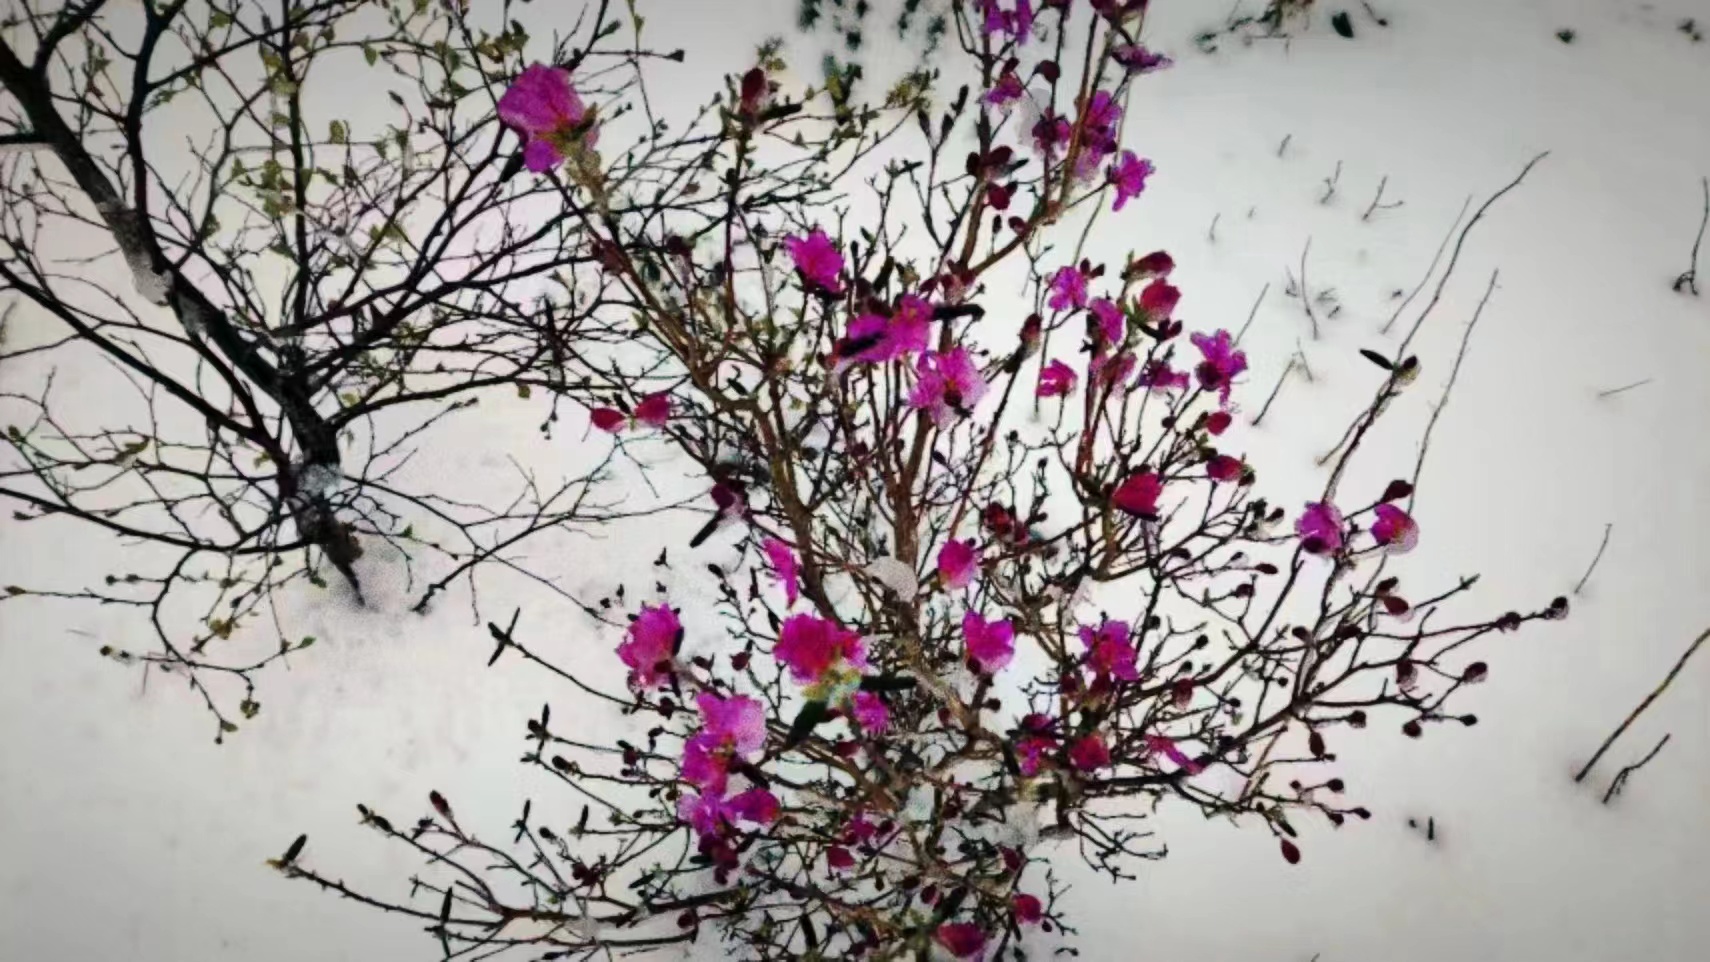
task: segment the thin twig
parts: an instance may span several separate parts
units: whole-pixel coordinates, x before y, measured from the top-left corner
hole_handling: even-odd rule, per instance
[[[1578,597],[1588,581],[1603,555],[1608,544],[1613,524],[1607,523],[1598,549],[1586,571],[1571,593]]]
[[[1311,298],[1307,280],[1306,265],[1312,239],[1308,237],[1304,246],[1300,261],[1299,292],[1300,301],[1311,325],[1313,339],[1317,340],[1320,335],[1318,320],[1311,307]]]
[[[1680,292],[1684,286],[1696,297],[1699,293],[1696,280],[1700,247],[1707,227],[1710,223],[1710,177],[1705,177],[1700,179],[1704,195],[1703,213],[1692,251],[1688,270],[1679,275],[1673,285],[1673,291]]]
[[[1237,347],[1255,319],[1258,310],[1268,293],[1269,284],[1267,281],[1254,303],[1245,322],[1236,336],[1234,343]]]
[[[1659,685],[1650,693],[1639,704],[1605,740],[1591,758],[1573,779],[1577,783],[1583,781],[1595,765],[1613,744],[1632,724],[1666,689],[1678,675],[1690,658],[1703,643],[1710,638],[1710,628],[1708,628],[1693,641]]]
[[[1255,427],[1259,426],[1279,393],[1281,388],[1296,364],[1296,358],[1291,358],[1260,411],[1251,424]]]
[[[1216,227],[1220,218],[1220,212],[1213,217],[1208,230],[1208,242],[1215,244],[1217,240],[1216,235]]]
[[[1322,179],[1326,190],[1319,200],[1320,205],[1328,203],[1336,193],[1342,168],[1342,161],[1338,160],[1332,176]]]
[[[1494,270],[1471,319],[1465,329],[1448,379],[1421,436],[1420,448],[1412,478],[1414,492],[1410,495],[1407,510],[1412,513],[1417,499],[1419,483],[1433,432],[1448,403],[1470,345],[1471,338],[1497,285],[1500,270]]]
[[[1360,219],[1368,223],[1374,211],[1399,208],[1404,205],[1404,201],[1397,201],[1387,204],[1381,203],[1384,191],[1387,185],[1387,175],[1381,178],[1374,198]]]
[[[1654,378],[1646,377],[1648,378],[1619,387],[1601,391],[1597,393],[1597,398],[1601,399],[1614,396],[1636,388],[1644,386],[1652,382]]]
[[[1397,307],[1392,316],[1379,332],[1387,336],[1398,319],[1435,273],[1437,267],[1467,212],[1473,199],[1469,195],[1448,231],[1444,236],[1425,274],[1416,286]]]
[[[1303,347],[1297,338],[1297,347],[1296,356],[1309,384],[1310,383],[1316,383],[1316,377],[1314,373],[1310,368]]]
[[[1292,139],[1292,132],[1283,138],[1277,149],[1276,155],[1279,159],[1283,157]]]
[[[1623,790],[1629,777],[1648,763],[1656,756],[1672,737],[1671,733],[1665,733],[1661,740],[1642,758],[1637,762],[1622,768],[1611,782],[1602,800],[1602,804],[1606,805]]]

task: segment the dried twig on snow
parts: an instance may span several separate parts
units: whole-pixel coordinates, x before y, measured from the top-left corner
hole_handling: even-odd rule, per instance
[[[1588,581],[1601,559],[1608,544],[1612,528],[1612,523],[1607,523],[1598,549],[1586,571],[1571,593],[1578,596]]]
[[[1375,196],[1360,219],[1368,223],[1374,212],[1381,210],[1386,210],[1398,208],[1404,205],[1404,201],[1396,201],[1389,203],[1382,203],[1384,191],[1387,185],[1387,174],[1380,179]]]
[[[1710,225],[1710,177],[1701,178],[1701,184],[1704,196],[1703,213],[1698,231],[1692,249],[1689,268],[1677,277],[1672,286],[1674,291],[1681,292],[1684,288],[1696,297],[1699,293],[1696,280],[1699,252],[1707,225]]]
[[[1679,674],[1689,659],[1706,640],[1710,638],[1710,628],[1706,628],[1685,651],[1659,685],[1642,700],[1639,704],[1605,740],[1591,758],[1577,774],[1573,780],[1577,783],[1583,781],[1595,765],[1613,744],[1632,724],[1667,688]]]
[[[1605,390],[1597,392],[1597,399],[1603,399],[1615,396],[1625,392],[1651,383],[1655,379],[1647,377],[1639,381],[1634,382],[1615,388]]]
[[[1611,782],[1602,800],[1602,804],[1606,805],[1623,790],[1629,778],[1653,759],[1670,740],[1672,734],[1665,734],[1652,750],[1635,763],[1622,768]]]

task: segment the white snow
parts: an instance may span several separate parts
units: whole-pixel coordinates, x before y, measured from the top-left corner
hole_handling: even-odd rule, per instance
[[[1263,284],[1271,289],[1244,344],[1254,363],[1240,400],[1254,414],[1299,343],[1315,376],[1290,380],[1260,430],[1239,419],[1228,443],[1247,452],[1267,493],[1303,497],[1322,476],[1312,463],[1370,389],[1372,372],[1354,351],[1397,344],[1379,333],[1394,289],[1411,289],[1466,194],[1488,195],[1540,149],[1553,153],[1478,229],[1444,302],[1416,344],[1426,369],[1349,488],[1383,482],[1405,463],[1460,334],[1492,269],[1502,278],[1435,438],[1419,501],[1422,541],[1395,569],[1417,585],[1483,572],[1470,611],[1532,606],[1573,588],[1611,521],[1611,545],[1569,619],[1491,642],[1489,681],[1466,694],[1481,724],[1410,741],[1389,730],[1333,734],[1349,796],[1375,812],[1365,824],[1302,824],[1302,863],[1288,866],[1263,828],[1231,826],[1166,801],[1150,826],[1171,854],[1116,886],[1062,858],[1083,960],[1190,959],[1200,962],[1468,962],[1702,959],[1709,938],[1710,660],[1693,664],[1584,786],[1569,775],[1708,622],[1710,448],[1698,423],[1710,409],[1710,300],[1671,293],[1698,224],[1698,178],[1710,172],[1710,43],[1693,44],[1674,27],[1685,16],[1710,24],[1704,0],[1445,0],[1432,4],[1373,0],[1393,26],[1361,28],[1351,43],[1328,32],[1200,56],[1186,38],[1223,15],[1229,4],[1158,0],[1152,33],[1179,63],[1141,84],[1131,102],[1125,140],[1160,168],[1131,215],[1100,220],[1087,254],[1110,261],[1163,246],[1174,252],[1188,326],[1238,328]],[[306,588],[280,616],[290,633],[320,640],[260,684],[261,713],[218,748],[190,693],[158,674],[148,683],[94,655],[101,643],[138,640],[131,612],[22,599],[0,605],[0,959],[355,960],[437,958],[420,921],[384,916],[280,877],[262,864],[307,830],[306,865],[401,899],[419,862],[357,825],[357,801],[407,822],[438,788],[482,835],[507,837],[525,796],[568,823],[580,804],[517,764],[523,721],[548,699],[595,739],[633,731],[514,658],[482,669],[492,645],[460,596],[420,617],[403,610],[400,565],[370,556],[363,576],[378,602],[365,611]],[[655,92],[700,95],[749,63],[754,42],[791,22],[793,3],[715,4],[678,0],[648,4],[653,44],[692,53]],[[442,459],[416,466],[474,496],[508,481],[505,455],[566,458],[567,438],[540,452],[541,399],[491,404],[453,428]],[[0,583],[76,585],[107,570],[117,545],[69,522],[14,523],[0,516]],[[659,547],[679,548],[699,518],[628,529],[536,561],[586,598],[625,584],[648,597]],[[612,636],[523,580],[493,580],[481,592],[488,612],[523,607],[518,636],[580,659],[590,673],[618,688]],[[1335,287],[1344,308],[1315,342],[1282,284],[1311,236],[1310,287]],[[1612,806],[1598,804],[1608,778],[1669,731],[1672,742]],[[98,406],[109,371],[92,364],[65,374]],[[35,311],[19,310],[9,335],[22,341],[50,330]],[[1382,177],[1400,208],[1361,216]],[[1648,385],[1604,399],[1597,392],[1649,378]],[[1436,842],[1407,827],[1434,818]],[[1338,163],[1337,194],[1318,202]],[[667,580],[686,610],[698,600]]]

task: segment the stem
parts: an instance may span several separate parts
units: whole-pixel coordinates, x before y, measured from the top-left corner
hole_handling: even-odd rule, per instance
[[[1577,774],[1573,780],[1577,783],[1582,782],[1596,764],[1613,744],[1632,724],[1666,689],[1678,675],[1690,658],[1705,641],[1710,638],[1710,628],[1706,628],[1690,645],[1658,686],[1642,700],[1639,704],[1605,740],[1591,758]]]
[[[1573,595],[1578,596],[1600,561],[1608,544],[1613,523],[1607,523],[1606,527],[1599,547],[1587,570],[1573,590]]]
[[[1637,762],[1622,768],[1611,782],[1602,800],[1602,804],[1606,805],[1617,795],[1622,791],[1629,777],[1657,756],[1671,738],[1671,734],[1665,734],[1661,740],[1642,758]]]

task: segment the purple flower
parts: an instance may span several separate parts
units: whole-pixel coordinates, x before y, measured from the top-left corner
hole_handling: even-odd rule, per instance
[[[1148,318],[1156,322],[1170,319],[1180,299],[1180,290],[1160,278],[1152,281],[1142,292],[1138,300],[1139,308],[1147,314]]]
[[[1189,775],[1195,775],[1203,771],[1203,766],[1180,750],[1172,739],[1159,735],[1152,735],[1147,737],[1148,752],[1154,754],[1162,754]]]
[[[796,270],[806,283],[834,295],[841,292],[839,278],[844,266],[844,259],[838,248],[821,229],[816,228],[806,236],[794,235],[787,236],[784,242],[786,250],[793,262]]]
[[[952,540],[947,542],[939,552],[937,564],[940,577],[946,587],[952,589],[963,589],[973,582],[979,566],[979,552],[972,541]]]
[[[1050,719],[1040,714],[1029,714],[1022,719],[1020,728],[1026,733],[1015,741],[1015,745],[1018,767],[1024,777],[1032,777],[1038,773],[1049,755],[1055,748],[1055,740],[1049,735]]]
[[[743,696],[723,698],[704,692],[697,695],[697,706],[703,717],[703,730],[686,742],[682,764],[682,778],[705,791],[721,795],[726,787],[728,766],[733,757],[752,762],[763,756],[766,737],[765,709],[757,700]]]
[[[1077,375],[1073,369],[1061,360],[1052,360],[1042,368],[1036,393],[1037,397],[1048,397],[1067,396],[1074,391]]]
[[[854,856],[848,849],[841,846],[829,846],[826,851],[826,859],[828,868],[833,872],[839,872],[846,871],[854,866],[855,862]]]
[[[857,634],[835,623],[807,613],[793,615],[784,621],[778,641],[773,650],[773,657],[790,669],[793,678],[800,684],[810,685],[818,682],[831,670],[845,664],[865,666],[864,644]]]
[[[1419,535],[1418,525],[1410,515],[1402,509],[1388,503],[1380,503],[1374,508],[1377,519],[1370,529],[1374,539],[1392,553],[1404,553],[1416,547]]]
[[[1099,384],[1114,383],[1120,388],[1123,382],[1134,370],[1138,360],[1132,352],[1125,351],[1107,360],[1102,353],[1095,353],[1092,358],[1090,364],[1095,383]]]
[[[1014,657],[1013,625],[1007,620],[988,622],[977,613],[970,611],[964,615],[962,626],[966,651],[969,659],[981,673],[990,676],[1002,670]]]
[[[888,708],[881,696],[876,693],[867,691],[856,691],[851,700],[851,714],[858,725],[865,733],[876,734],[885,731],[889,726],[889,713]]]
[[[1311,554],[1334,554],[1340,551],[1344,544],[1344,516],[1334,505],[1328,502],[1309,502],[1296,524],[1296,531],[1302,542],[1302,549]]]
[[[1169,57],[1152,51],[1140,44],[1123,44],[1113,49],[1113,56],[1126,70],[1130,76],[1137,76],[1163,69],[1170,66],[1174,63]]]
[[[1011,900],[1011,909],[1013,917],[1018,924],[1031,925],[1038,925],[1043,918],[1043,905],[1040,899],[1036,896],[1024,893],[1016,893]]]
[[[1075,174],[1079,179],[1091,176],[1118,147],[1117,130],[1122,114],[1122,109],[1111,92],[1100,90],[1094,92],[1086,104],[1079,119],[1081,152],[1077,160]]]
[[[1167,251],[1159,250],[1150,253],[1132,262],[1125,276],[1130,275],[1137,279],[1155,276],[1166,277],[1172,272],[1175,265],[1172,257]]]
[[[676,613],[668,607],[644,604],[626,631],[626,641],[617,648],[617,653],[624,664],[631,668],[630,685],[643,689],[661,686],[669,680],[676,648],[682,629]]]
[[[685,794],[679,798],[677,808],[679,818],[703,838],[719,836],[738,823],[761,825],[769,824],[778,818],[780,808],[778,800],[768,790],[753,788],[727,799],[719,793]]]
[[[1079,739],[1070,745],[1068,752],[1069,761],[1077,769],[1084,772],[1089,772],[1108,767],[1111,763],[1110,751],[1103,738],[1097,734],[1089,734]]]
[[[1157,518],[1157,502],[1162,492],[1163,482],[1155,472],[1144,471],[1127,477],[1112,494],[1112,501],[1115,506],[1129,514],[1147,518]]]
[[[966,349],[959,346],[948,353],[930,352],[923,354],[917,364],[917,380],[908,398],[909,406],[925,411],[941,428],[959,415],[971,413],[987,392],[988,386]]]
[[[1077,309],[1086,307],[1088,302],[1088,280],[1085,274],[1074,266],[1064,266],[1055,272],[1050,283],[1051,295],[1046,306],[1055,311],[1061,311],[1073,308]]]
[[[1162,358],[1152,358],[1147,361],[1136,381],[1136,385],[1157,392],[1165,392],[1173,390],[1181,390],[1187,388],[1190,382],[1189,376],[1184,372],[1176,371]]]
[[[1090,310],[1094,320],[1096,330],[1107,345],[1120,345],[1126,338],[1126,319],[1120,308],[1107,298],[1098,298],[1091,301]]]
[[[594,408],[590,413],[590,420],[593,426],[600,430],[615,434],[622,430],[627,420],[622,412],[616,409],[607,407]]]
[[[1026,96],[1026,88],[1018,76],[1012,71],[1007,71],[1001,75],[993,86],[982,98],[985,103],[995,107],[1004,108]]]
[[[779,539],[769,538],[762,543],[762,550],[773,573],[783,586],[788,606],[793,606],[799,598],[799,581],[797,561],[789,545]]]
[[[1207,463],[1207,474],[1214,481],[1224,483],[1237,481],[1243,476],[1243,463],[1238,459],[1227,455],[1216,454]]]
[[[1072,134],[1072,129],[1067,119],[1060,117],[1052,111],[1046,110],[1030,131],[1036,151],[1048,160],[1055,158],[1059,149],[1067,144]]]
[[[930,303],[917,295],[906,295],[901,298],[893,315],[889,317],[873,314],[863,314],[851,323],[846,336],[836,349],[839,360],[863,363],[883,363],[926,350],[929,339],[932,308]]]
[[[1227,405],[1234,378],[1247,369],[1247,359],[1245,353],[1233,348],[1231,336],[1226,330],[1219,330],[1213,335],[1192,334],[1190,340],[1202,353],[1203,360],[1195,369],[1195,374],[1202,389],[1218,391],[1222,404]]]
[[[500,121],[519,132],[524,138],[523,162],[530,172],[545,173],[562,163],[574,148],[578,136],[591,148],[597,140],[597,129],[592,124],[592,115],[572,85],[569,71],[536,63],[524,70],[496,104]]]
[[[1002,9],[996,0],[982,0],[982,9],[984,13],[983,33],[988,36],[1000,33],[1017,41],[1018,45],[1024,45],[1032,31],[1034,16],[1031,0],[1017,0],[1013,9],[1007,10]]]
[[[979,959],[983,956],[986,941],[986,934],[977,924],[969,922],[950,922],[939,925],[934,934],[935,941],[957,959]]]
[[[657,429],[666,427],[672,411],[670,396],[665,393],[655,393],[647,396],[636,405],[633,421]]]
[[[1107,180],[1116,188],[1117,194],[1112,207],[1112,211],[1120,211],[1130,199],[1140,196],[1146,187],[1147,178],[1155,173],[1155,167],[1149,159],[1140,158],[1132,151],[1124,150],[1107,169]]]
[[[1079,637],[1088,651],[1087,665],[1099,679],[1113,678],[1128,681],[1138,681],[1137,652],[1130,642],[1128,625],[1124,622],[1107,620],[1096,629],[1086,626],[1079,628]]]

